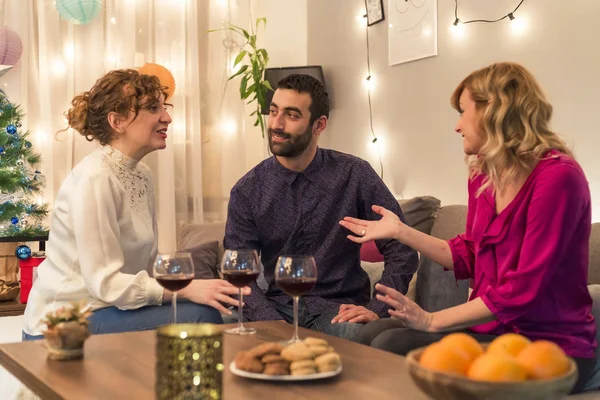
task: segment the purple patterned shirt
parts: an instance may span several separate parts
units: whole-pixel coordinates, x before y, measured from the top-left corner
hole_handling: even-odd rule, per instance
[[[332,309],[338,310],[340,304],[363,305],[382,317],[388,317],[389,306],[377,300],[370,300],[370,284],[368,274],[360,267],[360,245],[345,238],[349,232],[337,223],[345,216],[374,220],[380,217],[371,210],[371,205],[380,205],[392,211],[404,219],[398,203],[368,162],[353,156],[332,150],[318,148],[314,159],[305,171],[298,173],[283,167],[274,156],[260,163],[237,182],[231,192],[225,233],[224,246],[229,249],[253,248],[259,251],[268,288],[264,293],[255,282],[252,286],[252,294],[244,297],[244,315],[252,321],[284,319],[268,300],[286,304],[292,300],[276,286],[274,278],[275,263],[280,255],[293,254],[314,255],[319,277],[316,286],[303,298],[310,313],[316,315]],[[396,240],[379,240],[375,243],[385,259],[385,268],[380,282],[405,294],[418,263],[417,252]]]

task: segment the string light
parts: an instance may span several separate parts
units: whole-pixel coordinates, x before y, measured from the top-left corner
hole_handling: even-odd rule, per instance
[[[371,92],[373,88],[373,77],[371,73],[370,62],[370,55],[369,32],[369,27],[366,23],[367,15],[366,12],[363,16],[363,20],[365,21],[366,38],[367,62],[367,77],[365,78],[365,82],[367,89],[368,104],[369,114],[369,119],[370,129],[372,137],[371,143],[377,147],[377,153],[379,161],[381,174],[381,178],[383,179],[384,171],[381,153],[378,143],[377,144],[378,139],[375,133],[373,126],[373,118],[372,109]]]
[[[512,12],[510,12],[502,17],[494,20],[474,19],[476,20],[461,21],[458,16],[458,0],[455,0],[455,20],[453,24],[454,26],[458,26],[459,24],[482,23],[493,23],[501,21],[507,18],[514,23],[519,19],[516,19],[514,15],[515,13],[523,3],[526,0],[521,0]]]

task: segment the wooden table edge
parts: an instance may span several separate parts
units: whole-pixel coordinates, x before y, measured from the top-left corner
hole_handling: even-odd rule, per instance
[[[4,351],[3,347],[8,344],[4,344],[0,346],[0,365],[2,366],[11,374],[23,384],[42,399],[55,400],[64,400],[64,398],[54,391],[47,385],[39,379],[28,378],[34,374],[14,360]]]

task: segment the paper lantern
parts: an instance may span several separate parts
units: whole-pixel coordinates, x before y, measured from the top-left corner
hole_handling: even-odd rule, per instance
[[[2,27],[0,30],[0,65],[7,66],[11,66],[15,65],[20,58],[22,53],[22,42],[18,34],[9,28],[7,27]]]
[[[56,9],[61,17],[65,20],[77,24],[86,24],[93,20],[100,12],[102,8],[102,0],[56,0]]]
[[[162,66],[157,64],[151,63],[147,63],[137,69],[139,73],[145,75],[152,75],[158,77],[161,85],[167,87],[167,99],[171,97],[175,91],[175,81],[173,76],[169,70]]]

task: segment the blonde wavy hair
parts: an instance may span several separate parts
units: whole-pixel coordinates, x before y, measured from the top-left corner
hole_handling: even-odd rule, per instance
[[[533,75],[520,64],[505,62],[494,64],[471,73],[457,86],[451,97],[451,105],[461,113],[459,102],[462,92],[467,88],[476,104],[476,108],[480,118],[480,131],[486,141],[476,156],[467,157],[471,178],[481,174],[487,176],[477,194],[478,196],[491,185],[494,190],[502,191],[508,183],[514,182],[519,176],[528,175],[548,150],[554,149],[572,157],[572,153],[561,138],[549,128],[553,109]]]

